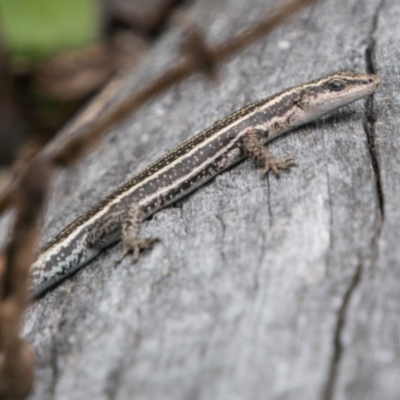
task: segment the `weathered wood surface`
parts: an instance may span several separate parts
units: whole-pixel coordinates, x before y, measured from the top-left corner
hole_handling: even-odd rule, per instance
[[[75,167],[57,177],[46,217],[45,234],[46,240],[121,183],[180,142],[247,103],[287,87],[342,68],[375,69],[385,81],[371,104],[361,101],[272,144],[271,149],[278,155],[295,155],[298,165],[291,173],[263,180],[249,160],[219,176],[190,197],[163,211],[144,224],[143,234],[161,238],[153,251],[145,253],[134,266],[128,258],[115,268],[112,264],[121,248],[114,246],[35,305],[28,312],[24,332],[38,354],[37,383],[32,399],[297,399],[400,399],[400,209],[399,105],[400,3],[395,0],[326,0],[302,12],[263,41],[239,55],[221,69],[219,85],[213,86],[197,76],[174,88],[116,127],[100,146]],[[210,43],[217,43],[269,10],[266,0],[199,0],[190,6],[190,16],[203,28]],[[116,97],[122,97],[162,70],[175,56],[180,36],[173,28],[145,60],[143,67],[129,76]]]

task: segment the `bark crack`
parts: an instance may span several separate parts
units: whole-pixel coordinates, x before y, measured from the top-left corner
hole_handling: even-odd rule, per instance
[[[60,317],[57,323],[55,331],[51,334],[50,357],[49,364],[50,364],[52,375],[49,387],[48,389],[51,399],[56,399],[56,388],[59,380],[60,372],[58,362],[60,357],[59,344],[60,332],[62,332],[62,328],[65,323],[65,316],[66,306],[65,303],[60,312]]]
[[[322,395],[322,400],[331,400],[334,398],[336,385],[341,361],[343,356],[344,349],[342,345],[342,337],[346,322],[348,310],[352,297],[358,286],[361,280],[363,267],[361,259],[356,268],[355,272],[347,289],[343,296],[343,300],[338,312],[334,334],[333,345],[333,354],[329,368],[328,375],[328,379]],[[374,97],[370,96],[366,101],[365,110],[365,117],[363,125],[367,140],[370,157],[375,179],[375,184],[377,200],[379,212],[379,218],[377,232],[374,236],[372,246],[375,249],[374,260],[377,256],[377,239],[380,235],[385,210],[384,197],[381,178],[379,160],[376,149],[376,133],[375,126],[377,118],[375,108]],[[365,59],[367,72],[375,74],[377,70],[376,66],[375,49],[376,47],[375,34],[377,30],[379,15],[385,0],[381,0],[378,5],[373,16],[371,28],[368,38],[367,47],[365,53]]]
[[[346,322],[346,318],[348,309],[352,296],[356,289],[361,279],[362,271],[362,265],[360,261],[348,287],[344,294],[342,303],[339,309],[334,334],[334,346],[332,359],[328,374],[328,380],[322,396],[322,400],[331,400],[333,399],[340,363],[344,350],[342,344],[342,335]]]
[[[369,153],[371,158],[371,162],[375,177],[377,198],[381,220],[384,220],[384,197],[381,178],[379,160],[376,150],[376,137],[375,124],[377,119],[375,109],[374,96],[370,96],[366,101],[366,106],[365,104],[366,111],[363,125],[367,140]],[[385,0],[381,0],[372,19],[372,25],[368,40],[368,44],[365,53],[365,57],[367,72],[372,73],[376,73],[377,69],[376,67],[375,50],[376,45],[375,36],[377,28],[379,14]]]
[[[223,219],[220,215],[218,215],[217,213],[216,218],[219,223],[221,227],[222,232],[220,240],[221,245],[220,250],[220,252],[222,260],[222,265],[225,266],[226,266],[226,258],[224,248],[224,243],[226,232],[226,225]]]
[[[271,204],[271,187],[269,177],[269,175],[266,176],[267,190],[267,207],[269,219],[269,228],[271,228],[273,224],[273,216]]]
[[[332,194],[330,176],[328,166],[326,165],[327,186],[328,192],[329,217],[329,244],[326,253],[326,268],[328,268],[328,263],[329,263],[328,259],[329,255],[329,250],[332,249],[333,235],[333,213]]]
[[[55,337],[53,335],[50,350],[50,361],[49,363],[51,368],[52,374],[52,376],[49,387],[49,394],[51,399],[55,399],[56,395],[56,386],[58,382],[59,375],[58,360],[59,355],[57,349],[57,342]]]

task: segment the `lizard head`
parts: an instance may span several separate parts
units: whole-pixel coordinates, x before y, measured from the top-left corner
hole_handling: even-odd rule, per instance
[[[301,98],[298,104],[305,111],[310,115],[311,119],[315,119],[345,105],[370,95],[374,93],[380,85],[382,81],[380,77],[374,74],[368,73],[362,73],[349,70],[344,70],[321,78],[304,85],[301,91]]]

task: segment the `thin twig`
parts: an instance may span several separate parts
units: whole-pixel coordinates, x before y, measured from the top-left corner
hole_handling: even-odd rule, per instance
[[[19,336],[22,321],[22,317],[28,301],[27,296],[30,282],[29,275],[30,267],[33,261],[34,253],[39,235],[37,222],[42,211],[50,179],[49,167],[43,160],[36,160],[24,171],[15,194],[16,215],[11,239],[6,249],[6,267],[2,272],[0,290],[0,348],[2,356],[0,364],[0,399],[24,399],[31,389],[33,381],[34,354],[30,348]]]

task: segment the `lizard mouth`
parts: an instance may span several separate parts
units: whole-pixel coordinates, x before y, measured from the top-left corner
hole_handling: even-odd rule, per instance
[[[382,79],[380,76],[370,73],[372,74],[368,74],[368,78],[365,80],[365,84],[373,84],[375,88],[377,88],[381,85],[382,81]]]

